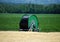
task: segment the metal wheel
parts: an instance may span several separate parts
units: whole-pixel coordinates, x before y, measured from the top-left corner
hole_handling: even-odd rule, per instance
[[[35,31],[39,32],[39,28],[38,27],[39,23],[38,25],[38,20],[36,16],[34,15],[24,15],[21,20],[19,25],[20,27],[20,31]]]

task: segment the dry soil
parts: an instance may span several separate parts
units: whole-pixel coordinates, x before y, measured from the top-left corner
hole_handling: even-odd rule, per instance
[[[50,32],[49,33],[43,32],[25,32],[13,31],[0,31],[0,42],[60,42],[60,32]]]

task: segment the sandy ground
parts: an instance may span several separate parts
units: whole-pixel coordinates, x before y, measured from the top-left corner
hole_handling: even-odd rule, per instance
[[[0,31],[0,42],[60,42],[60,32],[52,32],[48,33],[40,32],[24,32],[12,31]]]

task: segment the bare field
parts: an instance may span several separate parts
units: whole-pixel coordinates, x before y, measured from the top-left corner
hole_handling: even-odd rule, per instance
[[[60,42],[60,32],[50,32],[49,33],[43,32],[25,32],[13,31],[0,31],[0,42]]]

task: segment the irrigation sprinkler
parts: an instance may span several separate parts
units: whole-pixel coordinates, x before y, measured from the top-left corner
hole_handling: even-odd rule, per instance
[[[29,15],[25,14],[27,15],[23,15],[21,20],[19,24],[20,28],[18,29],[21,31],[34,31],[39,32],[38,24],[39,26],[38,21],[38,20],[36,16],[34,15],[29,14],[31,15]]]

